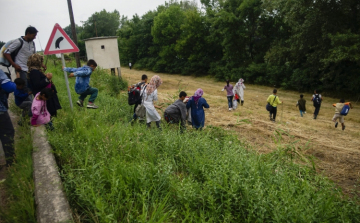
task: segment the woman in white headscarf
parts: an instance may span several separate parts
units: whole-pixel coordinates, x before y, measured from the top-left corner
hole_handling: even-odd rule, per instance
[[[241,106],[243,106],[244,102],[244,89],[246,88],[244,84],[244,79],[240,78],[238,82],[236,84],[234,89],[234,93],[238,95],[239,96],[239,100],[238,98],[237,100],[239,104],[241,99]]]
[[[157,88],[162,84],[162,82],[161,78],[157,75],[156,75],[151,78],[151,79],[149,84],[143,89],[141,93],[143,98],[143,103],[146,109],[146,122],[148,127],[152,126],[151,125],[151,122],[156,122],[156,126],[160,129],[160,122],[161,118],[155,108],[159,108],[161,107],[157,106],[154,105],[154,101],[158,100],[157,92]]]

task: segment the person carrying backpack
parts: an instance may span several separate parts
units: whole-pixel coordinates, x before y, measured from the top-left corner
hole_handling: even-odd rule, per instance
[[[332,120],[335,122],[335,128],[337,128],[338,124],[338,120],[337,122],[338,118],[342,126],[342,130],[345,130],[344,117],[345,116],[347,115],[349,111],[352,106],[350,102],[346,102],[346,104],[344,99],[340,99],[340,102],[338,103],[333,104],[333,105],[335,108],[335,114]]]
[[[314,90],[314,95],[312,97],[311,101],[313,101],[313,105],[315,108],[314,112],[314,116],[313,119],[316,119],[319,113],[322,101],[322,97],[321,94],[317,94],[317,90]]]
[[[134,108],[134,112],[132,120],[129,122],[133,122],[138,118],[135,112],[137,107],[141,104],[142,101],[141,91],[146,85],[148,80],[148,78],[146,74],[143,74],[141,78],[141,81],[134,85],[130,87],[129,85],[128,90],[128,94],[129,98],[128,99],[128,104],[131,105],[135,105]]]
[[[26,84],[25,85],[26,88],[32,88],[28,84],[28,68],[27,63],[30,56],[36,53],[36,49],[34,41],[36,37],[38,31],[35,27],[29,26],[25,31],[25,36],[21,36],[21,37],[13,41],[5,50],[3,55],[10,65],[14,67],[17,73],[17,78],[20,78],[24,80]],[[41,66],[46,70],[46,67],[43,63]],[[27,92],[31,90],[26,89]]]
[[[277,95],[277,89],[274,89],[273,92],[273,94],[268,97],[267,102],[270,106],[270,111],[269,109],[270,117],[270,121],[271,121],[275,122],[277,111],[277,106],[278,104],[282,104],[283,102],[279,100],[279,97]]]

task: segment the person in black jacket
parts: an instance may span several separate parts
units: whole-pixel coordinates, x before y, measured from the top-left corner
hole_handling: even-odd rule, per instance
[[[43,89],[46,88],[51,88],[53,92],[53,97],[49,100],[47,102],[47,109],[52,117],[55,117],[57,114],[57,110],[61,109],[62,108],[59,101],[56,88],[53,82],[52,81],[52,74],[50,73],[44,74],[41,69],[41,66],[43,62],[43,56],[38,54],[34,54],[29,57],[27,65],[28,65],[29,73],[28,72],[29,80],[29,84],[32,90],[32,93],[34,96]]]

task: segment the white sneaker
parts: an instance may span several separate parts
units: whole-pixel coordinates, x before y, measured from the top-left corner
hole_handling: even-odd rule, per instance
[[[233,108],[229,108],[229,111],[233,110],[231,109]]]
[[[83,107],[83,101],[79,100],[77,102],[78,106]]]
[[[87,106],[87,108],[97,109],[99,107],[97,106],[93,103],[88,103]]]

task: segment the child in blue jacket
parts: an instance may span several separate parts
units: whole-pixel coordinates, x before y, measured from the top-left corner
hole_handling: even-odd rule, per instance
[[[14,81],[15,85],[16,83],[16,88],[14,92],[15,99],[15,103],[19,108],[23,110],[22,113],[22,117],[25,117],[27,113],[31,117],[31,110],[32,100],[28,97],[33,93],[31,92],[25,92],[25,87],[26,83],[23,79],[19,78],[16,78]]]
[[[76,93],[80,95],[78,100],[77,103],[80,107],[83,107],[83,103],[85,99],[88,95],[90,95],[89,102],[88,100],[87,108],[97,109],[99,107],[94,104],[94,102],[97,97],[98,93],[98,89],[94,88],[89,85],[90,79],[90,77],[92,73],[96,68],[97,67],[97,63],[92,59],[90,59],[85,66],[78,68],[71,68],[63,67],[63,70],[67,72],[71,72],[69,76],[70,77],[76,77],[75,89]]]

